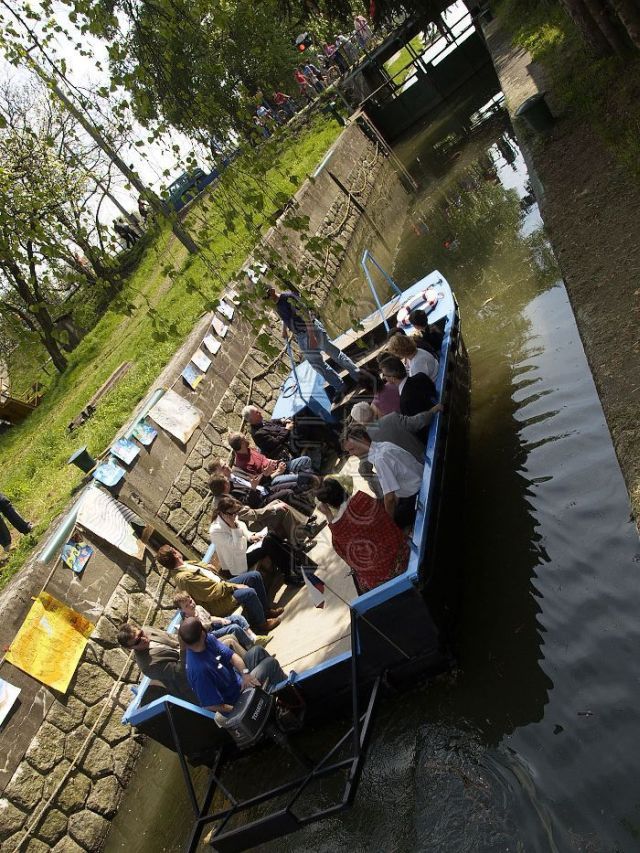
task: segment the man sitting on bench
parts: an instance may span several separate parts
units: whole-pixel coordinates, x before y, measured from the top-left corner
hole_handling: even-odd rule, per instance
[[[244,653],[244,660],[210,634],[206,633],[199,619],[190,617],[182,621],[178,634],[186,649],[186,670],[189,683],[198,698],[200,705],[210,711],[225,714],[231,712],[241,693],[245,688],[261,686],[268,678],[270,688],[285,680],[286,676],[275,658],[271,657],[262,647],[255,646]]]

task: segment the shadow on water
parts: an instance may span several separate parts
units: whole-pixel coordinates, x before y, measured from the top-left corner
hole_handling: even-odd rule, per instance
[[[470,443],[466,495],[457,509],[465,577],[458,643],[459,671],[387,701],[380,711],[355,807],[341,818],[311,826],[296,835],[260,847],[260,851],[358,851],[500,853],[507,851],[607,853],[640,850],[640,796],[636,795],[637,701],[640,591],[637,584],[638,544],[625,490],[565,290],[542,229],[538,209],[492,73],[488,73],[396,148],[422,185],[410,207],[393,274],[403,287],[437,267],[453,285],[460,303],[472,374]],[[151,851],[180,850],[188,819],[181,825],[174,808],[153,813],[154,799],[149,796],[144,840],[135,820],[119,814],[107,850]],[[183,782],[169,760],[155,777],[177,794]],[[145,795],[145,783],[136,781],[132,797]],[[268,777],[271,770],[267,757],[260,773]],[[327,720],[327,740],[337,727]]]

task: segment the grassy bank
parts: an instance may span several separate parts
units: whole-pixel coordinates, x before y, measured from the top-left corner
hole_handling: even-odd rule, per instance
[[[70,356],[67,371],[55,377],[42,403],[24,424],[13,428],[0,439],[1,490],[10,496],[25,516],[36,523],[35,531],[21,539],[0,571],[0,588],[19,569],[54,517],[62,511],[83,475],[65,462],[75,449],[85,444],[94,454],[102,452],[180,345],[198,317],[208,309],[228,278],[239,268],[284,196],[290,196],[300,185],[341,131],[335,122],[317,118],[288,140],[271,144],[268,156],[269,168],[259,175],[240,159],[210,195],[190,213],[185,223],[203,248],[200,255],[191,257],[164,226],[116,301]],[[113,390],[103,397],[95,414],[86,424],[69,435],[66,427],[116,368],[127,360],[133,366]]]
[[[534,59],[542,64],[549,77],[549,89],[561,110],[571,112],[576,119],[588,122],[620,161],[625,165],[635,178],[640,178],[640,147],[637,142],[640,131],[640,57],[634,54],[624,58],[616,56],[597,59],[587,51],[575,26],[560,3],[547,1],[534,4],[520,0],[502,0],[497,9],[500,22],[511,32],[514,43],[524,47]]]

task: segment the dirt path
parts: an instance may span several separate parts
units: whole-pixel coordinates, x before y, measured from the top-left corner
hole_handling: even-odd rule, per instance
[[[559,116],[554,129],[543,138],[532,136],[516,118],[514,126],[535,182],[545,225],[560,265],[629,494],[636,524],[640,518],[640,202],[640,188],[635,180],[616,162],[589,125],[568,112]],[[520,48],[514,47],[495,21],[484,31],[511,115],[530,94],[547,89],[549,105],[554,112],[553,91],[546,86],[543,70]]]

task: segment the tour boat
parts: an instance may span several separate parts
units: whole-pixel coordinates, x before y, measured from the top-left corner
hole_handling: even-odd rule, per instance
[[[164,693],[160,685],[143,678],[123,720],[178,753],[193,808],[193,824],[185,850],[196,850],[206,831],[208,844],[221,852],[246,850],[348,808],[355,797],[377,701],[387,692],[414,685],[418,679],[449,669],[455,660],[452,639],[458,584],[456,535],[461,507],[468,412],[469,371],[456,299],[445,277],[435,270],[402,291],[366,250],[361,263],[377,309],[333,341],[360,366],[369,366],[383,349],[390,327],[400,322],[411,332],[407,317],[413,307],[429,310],[429,322],[444,331],[435,386],[444,409],[429,424],[424,470],[406,570],[375,588],[359,594],[345,565],[331,549],[328,530],[311,554],[318,565],[316,576],[325,584],[325,607],[315,608],[305,589],[284,588],[285,617],[268,648],[288,674],[279,706],[261,690],[244,692],[230,720],[221,728],[215,714]],[[335,425],[348,410],[356,391],[351,391],[334,407],[319,376],[307,362],[292,366],[276,404],[272,417],[304,417],[305,412]],[[208,780],[201,791],[196,788],[189,765],[208,766]],[[373,279],[383,280],[393,295],[387,302],[380,301]],[[177,630],[177,617],[168,630]]]

